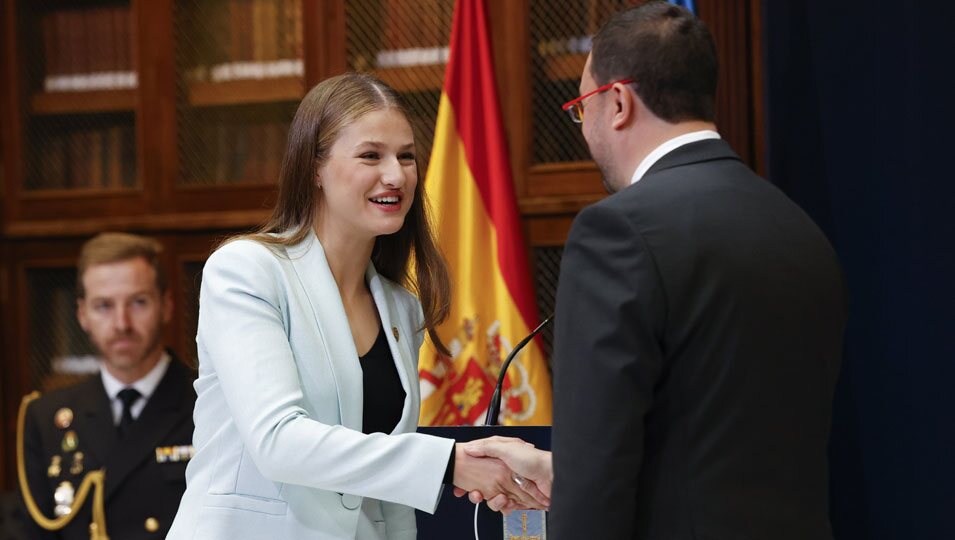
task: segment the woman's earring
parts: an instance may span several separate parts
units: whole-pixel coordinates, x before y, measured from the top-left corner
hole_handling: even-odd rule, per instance
[[[322,190],[322,185],[319,181],[319,183],[316,183],[316,185],[319,190]]]

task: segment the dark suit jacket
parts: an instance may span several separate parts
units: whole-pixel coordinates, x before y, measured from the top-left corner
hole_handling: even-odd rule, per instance
[[[53,493],[61,482],[69,480],[77,490],[86,472],[105,467],[105,512],[109,537],[120,540],[165,538],[185,489],[185,461],[161,461],[157,456],[156,448],[191,445],[193,429],[192,416],[195,398],[190,371],[174,358],[163,378],[124,438],[118,438],[109,401],[100,376],[93,376],[75,385],[48,393],[32,403],[27,412],[24,442],[28,479],[33,496],[48,519],[53,517]],[[39,528],[22,509],[32,538],[89,540],[92,493],[75,519],[59,533],[50,533]],[[55,413],[66,406],[75,413],[72,423],[68,429],[58,428],[54,421]],[[78,443],[76,451],[66,451],[62,444],[66,431],[75,431]],[[83,452],[83,471],[76,475],[69,472],[76,452]],[[62,465],[59,476],[50,477],[47,470],[54,456],[60,456]],[[154,532],[147,531],[145,524],[149,517],[158,521],[159,528]]]
[[[841,270],[830,244],[811,220],[778,189],[749,170],[722,140],[706,140],[680,147],[660,159],[639,182],[583,210],[576,218],[564,250],[557,298],[553,448],[555,479],[549,527],[553,540],[592,538],[667,540],[806,540],[829,539],[827,445],[834,385],[840,366],[846,306]]]

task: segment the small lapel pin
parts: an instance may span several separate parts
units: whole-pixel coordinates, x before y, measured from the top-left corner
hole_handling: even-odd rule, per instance
[[[392,327],[392,332],[394,337],[396,341],[400,340],[399,331],[397,327],[395,326]]]

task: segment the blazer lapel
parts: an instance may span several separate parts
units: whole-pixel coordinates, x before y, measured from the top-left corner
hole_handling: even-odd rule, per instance
[[[342,426],[361,432],[363,423],[363,379],[357,352],[337,285],[328,265],[323,249],[314,232],[310,231],[308,236],[300,243],[287,248],[291,263],[301,285],[305,292],[316,322],[317,329],[324,345],[324,355],[330,365],[336,387]]]
[[[113,494],[131,472],[137,468],[144,460],[154,459],[155,449],[163,438],[178,425],[189,417],[190,410],[181,406],[186,386],[185,369],[174,358],[170,363],[163,378],[136,421],[131,425],[125,437],[117,438],[106,464],[106,499]],[[180,441],[185,445],[191,441]]]
[[[373,265],[370,263],[365,275],[377,308],[382,325],[382,330],[385,334],[406,396],[401,418],[393,433],[413,432],[417,426],[420,395],[415,364],[411,349],[416,330],[402,324],[402,320],[397,314],[394,303],[392,285],[380,277]],[[393,329],[397,329],[397,336]]]
[[[85,419],[81,426],[77,421],[76,429],[83,446],[88,449],[94,459],[89,463],[105,464],[118,439],[111,404],[102,383],[101,375],[97,374],[90,377],[83,383],[83,387],[77,392],[77,413]]]

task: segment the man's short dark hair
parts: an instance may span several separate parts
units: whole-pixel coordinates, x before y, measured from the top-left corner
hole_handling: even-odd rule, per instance
[[[635,81],[636,92],[647,107],[658,117],[670,123],[691,120],[714,121],[718,65],[715,44],[711,35],[704,23],[684,8],[661,1],[654,1],[616,14],[602,27],[594,38],[590,71],[598,86],[620,79],[630,78]]]
[[[85,298],[86,293],[83,281],[83,277],[87,269],[95,265],[126,261],[142,257],[156,271],[156,281],[160,292],[164,293],[167,287],[167,280],[160,261],[160,257],[162,250],[162,244],[151,238],[131,234],[114,232],[102,233],[87,241],[81,249],[77,264],[77,298]]]

